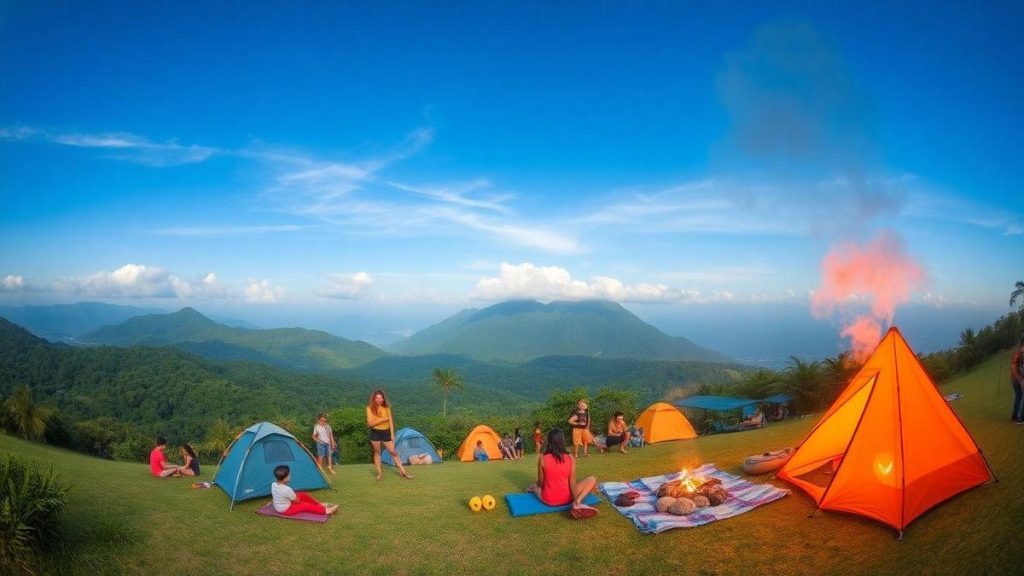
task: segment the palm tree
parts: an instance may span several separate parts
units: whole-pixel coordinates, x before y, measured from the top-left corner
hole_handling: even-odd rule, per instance
[[[1011,292],[1011,296],[1009,302],[1010,308],[1014,307],[1018,299],[1022,300],[1021,301],[1021,306],[1018,311],[1024,311],[1024,281],[1017,281],[1015,284],[1015,289]]]
[[[794,404],[803,410],[813,410],[819,408],[823,376],[821,364],[817,362],[806,362],[794,356],[790,356],[792,366],[786,369],[780,384],[781,391],[787,393],[795,399]]]
[[[435,368],[432,374],[434,383],[443,391],[443,416],[447,416],[447,398],[450,391],[463,389],[464,385],[461,377],[454,368],[440,369],[442,368]]]
[[[46,407],[38,405],[33,401],[31,391],[28,386],[22,385],[14,391],[11,397],[6,400],[4,405],[13,422],[19,436],[31,440],[43,439],[47,424],[52,416],[52,410]]]

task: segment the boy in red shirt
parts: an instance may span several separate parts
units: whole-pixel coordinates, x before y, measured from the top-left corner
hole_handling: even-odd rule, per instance
[[[156,447],[151,451],[149,460],[150,464],[150,469],[153,476],[164,478],[174,476],[181,476],[182,474],[180,466],[167,462],[164,452],[166,445],[166,439],[159,435],[156,440]]]

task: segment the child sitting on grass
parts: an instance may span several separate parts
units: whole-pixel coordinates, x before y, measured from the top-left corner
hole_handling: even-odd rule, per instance
[[[333,515],[339,507],[333,504],[321,504],[307,493],[303,492],[296,493],[288,484],[290,480],[290,467],[286,465],[279,465],[274,470],[274,474],[277,481],[272,484],[271,491],[273,502],[273,506],[278,513],[289,516],[305,512],[324,515]]]

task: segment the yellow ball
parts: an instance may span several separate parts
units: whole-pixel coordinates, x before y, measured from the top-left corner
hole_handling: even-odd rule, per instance
[[[470,499],[468,504],[470,509],[474,512],[478,512],[482,509],[483,505],[481,498],[477,496],[475,496]]]
[[[490,495],[485,495],[482,499],[482,505],[484,509],[488,511],[493,510],[496,506],[496,501],[494,497]]]

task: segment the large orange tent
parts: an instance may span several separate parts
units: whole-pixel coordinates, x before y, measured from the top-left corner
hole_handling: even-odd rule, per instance
[[[697,436],[696,432],[684,415],[676,408],[669,404],[660,402],[651,405],[638,417],[635,426],[643,429],[645,442],[650,443],[693,438]]]
[[[934,385],[898,330],[892,327],[868,360],[778,473],[779,477],[803,489],[814,499],[819,509],[849,512],[870,517],[902,531],[909,523],[934,506],[961,492],[993,480],[992,473],[978,446]]]
[[[501,439],[499,435],[489,427],[485,425],[477,425],[467,436],[456,452],[457,458],[464,462],[470,462],[474,460],[474,453],[477,441],[481,441],[483,447],[487,453],[489,458],[493,460],[500,460],[502,457],[500,449],[498,445]]]

